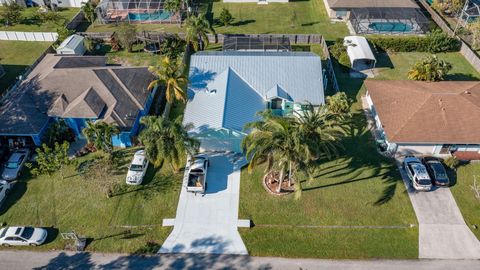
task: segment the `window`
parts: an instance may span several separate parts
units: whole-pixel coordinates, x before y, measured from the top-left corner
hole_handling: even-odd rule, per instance
[[[270,101],[270,109],[276,110],[277,109],[282,109],[282,106],[283,100],[279,98],[275,98]]]
[[[30,227],[25,227],[25,228],[22,233],[21,236],[22,238],[26,239],[30,239],[33,234],[34,230],[34,228]]]

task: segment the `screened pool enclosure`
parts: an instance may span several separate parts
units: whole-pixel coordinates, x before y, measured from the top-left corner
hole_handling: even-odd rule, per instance
[[[99,19],[103,23],[127,22],[148,24],[153,23],[180,23],[183,12],[178,12],[174,13],[164,9],[164,4],[165,0],[103,0],[97,7],[96,11]]]
[[[357,34],[420,34],[428,32],[429,21],[421,11],[419,8],[357,8],[351,10],[349,19],[353,28]]]

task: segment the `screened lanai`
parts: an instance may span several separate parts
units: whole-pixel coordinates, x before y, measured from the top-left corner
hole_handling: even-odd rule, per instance
[[[103,0],[96,9],[98,17],[102,23],[109,23],[126,21],[132,23],[143,23],[147,24],[152,23],[180,23],[181,21],[182,12],[173,13],[165,10],[164,5],[165,0]]]
[[[421,34],[428,31],[429,21],[421,11],[419,8],[387,8],[383,7],[381,8],[360,8],[352,9],[350,13],[350,19],[349,19],[354,30],[358,34]]]
[[[465,26],[469,23],[472,22],[479,17],[480,17],[480,0],[467,0],[463,8],[460,13],[459,20],[462,25]]]

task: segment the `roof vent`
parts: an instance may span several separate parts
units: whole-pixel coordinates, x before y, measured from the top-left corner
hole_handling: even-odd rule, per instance
[[[206,92],[212,95],[217,93],[217,90],[215,89],[208,89],[207,87]]]
[[[463,92],[466,93],[464,94],[471,95],[471,92],[467,90]]]

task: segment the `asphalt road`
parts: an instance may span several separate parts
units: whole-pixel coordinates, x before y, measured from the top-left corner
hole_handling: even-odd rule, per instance
[[[236,255],[215,255],[169,254],[146,256],[137,256],[121,254],[79,253],[53,252],[7,251],[0,251],[0,269],[14,270],[19,269],[140,269],[144,270],[157,269],[258,269],[266,270],[271,269],[288,270],[292,269],[299,270],[325,269],[334,270],[378,270],[382,269],[395,270],[444,270],[480,269],[480,260],[330,260],[274,258],[268,257],[255,257]]]

